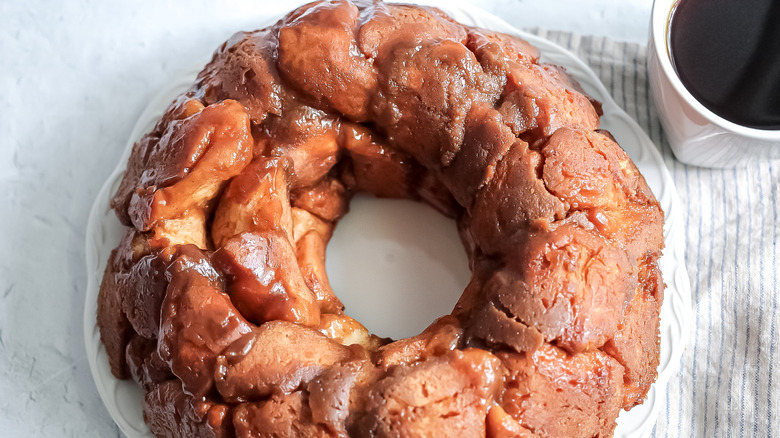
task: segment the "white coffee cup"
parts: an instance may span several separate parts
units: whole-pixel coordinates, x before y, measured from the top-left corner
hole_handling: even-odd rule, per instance
[[[724,168],[739,165],[753,159],[780,159],[780,130],[767,130],[745,127],[729,121],[715,114],[697,101],[680,80],[673,67],[667,39],[669,19],[674,6],[679,0],[655,0],[653,6],[648,51],[648,67],[651,92],[672,149],[676,157],[682,162],[699,166]]]

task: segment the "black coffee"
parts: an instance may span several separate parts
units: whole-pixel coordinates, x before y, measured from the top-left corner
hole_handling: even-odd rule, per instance
[[[726,119],[741,125],[762,129],[780,129],[780,0],[679,0],[672,14],[669,29],[669,45],[673,64],[682,82],[695,98],[713,112]]]

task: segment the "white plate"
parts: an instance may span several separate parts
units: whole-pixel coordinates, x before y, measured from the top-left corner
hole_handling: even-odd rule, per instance
[[[645,437],[650,434],[659,411],[666,404],[665,389],[670,376],[677,371],[677,365],[688,339],[691,303],[689,278],[684,264],[685,238],[682,222],[680,202],[672,179],[657,149],[641,129],[614,101],[593,71],[574,55],[561,47],[541,38],[518,30],[500,19],[472,6],[459,4],[455,8],[451,2],[437,4],[435,0],[420,2],[440,7],[462,23],[517,35],[529,41],[541,50],[543,60],[564,66],[591,96],[602,102],[604,113],[600,125],[611,132],[639,168],[658,199],[666,215],[664,234],[666,249],[659,263],[667,286],[661,313],[661,359],[657,381],[651,388],[645,403],[619,415],[615,437]],[[133,438],[151,436],[142,416],[143,392],[132,380],[120,381],[111,376],[104,347],[101,343],[95,319],[99,284],[110,253],[117,244],[124,230],[108,205],[121,179],[133,143],[150,130],[170,102],[193,83],[198,71],[206,61],[198,64],[198,68],[176,78],[152,100],[135,125],[123,155],[115,169],[100,191],[91,209],[86,235],[86,260],[88,280],[84,319],[84,333],[89,364],[99,392],[108,411],[124,434]],[[259,17],[258,23],[275,21],[279,17]]]

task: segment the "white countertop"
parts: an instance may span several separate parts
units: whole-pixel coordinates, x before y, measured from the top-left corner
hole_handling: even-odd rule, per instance
[[[94,388],[84,353],[82,317],[85,286],[84,235],[88,211],[99,188],[116,163],[134,123],[150,97],[173,75],[192,66],[193,60],[204,59],[234,31],[257,28],[251,17],[262,7],[262,1],[184,2],[165,0],[141,2],[95,1],[46,2],[40,1],[0,1],[0,190],[0,226],[4,251],[0,257],[0,436],[101,437],[119,434]],[[646,36],[651,0],[484,0],[472,2],[520,27],[537,27],[608,36],[616,39],[644,43]],[[273,7],[282,12],[300,2],[275,1]]]

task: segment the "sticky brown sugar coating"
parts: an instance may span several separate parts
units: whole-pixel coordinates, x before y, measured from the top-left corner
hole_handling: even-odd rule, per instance
[[[228,296],[223,290],[223,283],[218,273],[209,262],[205,254],[192,245],[179,247],[179,255],[168,269],[169,281],[167,293],[161,307],[161,320],[157,346],[157,353],[181,382],[184,390],[195,397],[203,397],[211,391],[214,383],[214,373],[218,354],[252,330],[251,326],[235,307]]]
[[[531,64],[526,66],[512,62],[509,67],[505,96],[499,110],[516,136],[527,134],[533,137],[549,136],[562,127],[590,130],[598,129],[599,124],[598,110],[585,95],[578,91],[579,85],[562,70],[555,66],[544,64]]]
[[[173,379],[174,377],[168,366],[162,359],[157,351],[157,341],[148,339],[135,334],[127,345],[125,355],[131,378],[140,385],[148,392],[152,390],[158,385]]]
[[[263,129],[257,129],[255,137],[255,155],[267,155],[284,158],[290,161],[289,183],[291,189],[311,186],[322,180],[339,160],[341,151],[339,145],[340,124],[339,119],[322,111],[290,99],[285,102],[285,110],[281,116],[272,116],[261,125]]]
[[[131,287],[127,283],[131,268],[140,258],[148,252],[148,248],[142,244],[142,236],[134,230],[127,229],[118,246],[111,253],[106,266],[98,295],[98,308],[96,321],[100,331],[101,341],[106,350],[110,367],[113,375],[119,378],[129,378],[129,372],[124,351],[134,332],[131,324],[123,308],[123,303],[130,292]]]
[[[389,147],[382,141],[374,136],[370,130],[360,125],[347,124],[342,131],[344,148],[349,156],[349,162],[345,169],[342,179],[351,190],[368,193],[381,198],[408,198],[415,180],[416,174],[422,173],[423,169],[407,154]]]
[[[135,184],[137,188],[129,200],[128,213],[135,227],[142,231],[149,231],[162,222],[183,217],[191,217],[190,211],[206,210],[212,207],[211,203],[227,180],[235,176],[248,164],[251,151],[249,131],[249,120],[242,106],[238,102],[228,100],[208,107],[186,119],[173,121],[163,132],[159,142],[148,150],[149,167],[142,172]]]
[[[341,313],[344,306],[332,290],[325,268],[326,246],[332,235],[334,224],[325,221],[304,209],[292,207],[293,223],[293,242],[295,249],[295,253],[305,284],[315,295],[321,312],[326,314]]]
[[[520,426],[535,436],[585,436],[582,431],[609,431],[614,429],[614,423],[621,406],[623,387],[623,367],[614,359],[597,349],[572,356],[553,346],[546,344],[533,353],[516,354],[508,353],[500,355],[509,373],[506,382],[506,389],[500,404],[504,410],[517,420]]]
[[[322,436],[592,437],[612,435],[618,412],[642,402],[655,377],[659,358],[659,314],[664,285],[657,262],[663,248],[663,212],[634,164],[608,132],[599,130],[600,108],[561,67],[541,63],[539,50],[518,37],[461,25],[436,9],[369,1],[330,0],[306,4],[266,29],[237,33],[220,47],[191,88],[170,105],[153,130],[135,144],[112,206],[128,231],[110,258],[99,293],[97,321],[112,371],[118,378],[132,378],[145,389],[144,418],[157,436]],[[423,202],[456,221],[473,276],[452,313],[435,320],[419,335],[397,340],[382,338],[348,315],[326,275],[326,246],[355,193]]]
[[[355,31],[359,26],[360,11],[356,5],[347,1],[333,1],[303,6],[298,13],[289,14],[278,34],[279,42],[277,65],[283,76],[291,85],[324,109],[338,112],[353,120],[360,121],[367,119],[369,103],[377,85],[377,75],[373,64],[357,48]]]
[[[361,51],[366,57],[381,61],[393,57],[392,52],[400,45],[416,45],[429,40],[440,40],[465,41],[467,34],[466,29],[436,8],[423,7],[401,4],[386,4],[382,2],[374,2],[363,9],[364,20],[360,26],[358,43]]]
[[[215,265],[224,273],[230,298],[242,314],[257,325],[276,320],[290,321],[315,328],[319,323],[319,308],[316,297],[306,284],[297,263],[295,251],[285,234],[276,231],[242,233],[228,240],[225,245],[214,253],[212,259]]]
[[[312,415],[309,398],[304,391],[296,391],[289,394],[274,395],[264,401],[241,403],[236,407],[233,418],[236,437],[270,437],[289,438],[302,437],[325,438],[336,436],[325,426],[314,421]]]
[[[284,88],[279,78],[278,70],[272,58],[278,47],[278,38],[274,32],[265,29],[254,32],[238,32],[215,51],[211,61],[197,76],[197,96],[206,106],[228,99],[234,99],[242,103],[251,119],[256,123],[262,123],[267,116],[282,114],[282,97]]]
[[[134,331],[145,338],[153,340],[157,338],[160,325],[160,314],[159,310],[166,295],[166,290],[168,283],[166,276],[167,269],[175,255],[175,251],[169,247],[161,251],[144,255],[130,269],[128,275],[122,280],[127,284],[132,286],[123,294],[122,309]]]
[[[367,395],[364,413],[360,413],[354,429],[356,435],[445,437],[478,436],[484,433],[487,410],[499,390],[503,379],[500,360],[482,349],[450,350],[439,356],[429,358],[409,365],[392,368],[385,377],[374,384]]]
[[[480,102],[471,106],[465,116],[463,138],[459,152],[448,166],[441,172],[443,180],[447,185],[455,199],[468,210],[472,208],[476,195],[484,185],[493,180],[497,165],[501,160],[511,149],[517,140],[510,130],[503,122],[501,115],[488,103]]]
[[[326,221],[334,223],[343,217],[348,211],[349,194],[347,189],[341,181],[334,177],[327,177],[315,185],[291,191],[291,205],[307,211]]]
[[[272,158],[260,157],[255,160],[240,174],[231,180],[227,188],[221,197],[213,218],[211,229],[211,236],[216,247],[222,247],[229,238],[244,232],[278,230],[290,235],[292,234],[292,218],[288,188],[289,162],[283,158]]]
[[[320,333],[297,324],[284,321],[272,321],[259,327],[226,350],[217,358],[216,387],[222,397],[229,402],[263,399],[274,393],[290,393],[319,375],[326,368],[351,358],[354,354],[348,347],[340,344]]]
[[[495,166],[495,176],[477,195],[466,221],[475,245],[488,254],[505,252],[516,245],[518,239],[524,239],[524,232],[548,230],[555,221],[565,218],[567,211],[565,202],[549,192],[544,180],[539,174],[544,162],[544,156],[531,148],[524,141],[517,139],[510,150]]]

